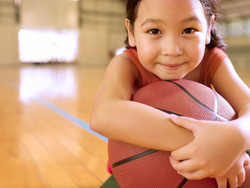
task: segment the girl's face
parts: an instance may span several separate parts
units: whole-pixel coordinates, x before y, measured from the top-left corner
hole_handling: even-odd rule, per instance
[[[170,80],[183,78],[195,69],[201,63],[205,51],[205,47],[210,41],[210,29],[208,26],[203,8],[199,0],[142,0],[139,6],[136,20],[133,28],[130,24],[129,20],[126,20],[130,45],[137,48],[138,56],[141,63],[145,68],[163,80]],[[213,21],[211,18],[211,25]]]

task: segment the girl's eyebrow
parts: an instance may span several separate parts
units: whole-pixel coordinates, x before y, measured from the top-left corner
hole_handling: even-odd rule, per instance
[[[191,16],[186,18],[182,20],[181,19],[181,23],[191,22],[194,21],[199,23],[200,24],[201,24],[201,20],[196,16]],[[149,18],[145,20],[141,25],[141,27],[149,23],[164,23],[164,21],[159,19]]]
[[[201,24],[202,23],[200,19],[196,16],[191,16],[189,17],[184,19],[180,22],[186,23],[184,22],[193,22],[191,21],[199,22]]]
[[[149,23],[165,23],[163,21],[159,19],[149,18],[145,20],[141,25],[141,27]]]

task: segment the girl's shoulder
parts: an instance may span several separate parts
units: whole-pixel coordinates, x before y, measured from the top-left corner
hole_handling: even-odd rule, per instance
[[[128,53],[126,52],[127,50],[124,51],[124,52],[120,54],[113,57],[109,64],[110,67],[110,65],[112,66],[126,68],[124,69],[129,68],[133,68],[131,69],[135,68],[133,61]]]
[[[113,57],[109,64],[107,69],[106,74],[112,74],[113,76],[117,75],[117,77],[129,77],[138,78],[139,73],[137,68],[129,56],[126,52],[124,52],[120,54]]]
[[[202,65],[200,75],[200,80],[199,82],[209,87],[211,87],[213,77],[215,73],[221,64],[222,64],[226,61],[224,61],[228,56],[223,50],[217,47],[215,47],[213,48],[208,50],[205,55],[202,61]]]
[[[227,56],[228,58],[228,56],[225,51],[224,51],[221,49],[217,47],[215,47],[213,48],[208,50],[205,55],[204,58],[206,60],[211,60],[211,58],[212,58],[219,61],[222,59],[223,61]]]

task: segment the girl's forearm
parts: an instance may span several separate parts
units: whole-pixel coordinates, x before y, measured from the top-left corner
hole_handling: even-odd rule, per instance
[[[189,131],[173,124],[169,118],[169,114],[163,112],[152,107],[135,102],[131,101],[119,101],[110,102],[109,100],[109,105],[105,104],[105,107],[102,108],[100,104],[98,108],[94,108],[93,111],[90,124],[93,130],[109,138],[148,148],[170,151],[175,150],[187,144],[193,140],[193,134]]]
[[[250,148],[250,103],[249,103],[243,107],[239,112],[238,114],[239,118],[237,120],[238,124],[237,124],[239,129],[241,132],[244,138],[246,143],[246,147],[249,148]]]

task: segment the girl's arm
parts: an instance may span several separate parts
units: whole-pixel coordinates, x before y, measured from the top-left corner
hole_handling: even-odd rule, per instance
[[[133,63],[132,64],[126,54],[122,54],[114,58],[110,63],[107,69],[103,82],[98,91],[94,100],[92,112],[90,120],[90,125],[93,130],[109,138],[122,141],[144,147],[155,149],[172,151],[188,143],[193,140],[193,136],[191,132],[173,124],[169,118],[169,114],[163,112],[152,107],[131,101],[131,96],[136,90],[137,82],[139,74]]]
[[[183,118],[173,117],[172,120],[174,123],[191,131],[194,133],[194,141],[187,145],[171,153],[173,167],[183,175],[190,179],[198,179],[211,176],[223,176],[233,165],[246,150],[250,145],[250,93],[249,89],[239,77],[235,71],[229,59],[226,59],[224,63],[219,67],[212,80],[214,88],[229,102],[238,114],[238,119],[228,122],[197,121],[190,118]]]
[[[244,137],[244,144],[246,148],[250,148],[250,90],[247,85],[243,82],[236,72],[230,60],[227,58],[224,63],[220,66],[217,72],[215,73],[213,81],[213,85],[217,91],[219,93],[228,101],[238,114],[238,119],[236,119],[233,123],[240,132],[242,134],[240,135]]]

